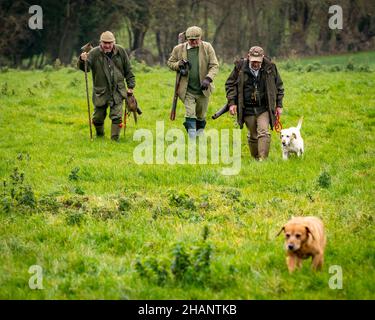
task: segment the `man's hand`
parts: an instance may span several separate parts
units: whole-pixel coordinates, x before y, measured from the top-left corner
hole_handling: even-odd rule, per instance
[[[278,106],[276,108],[276,115],[281,115],[282,113],[282,107]]]
[[[201,86],[201,90],[207,90],[209,86],[212,81],[212,79],[208,77],[207,77],[202,81]]]
[[[88,57],[88,53],[86,52],[82,52],[81,56],[80,54],[80,58],[82,61],[86,61]]]
[[[229,107],[229,111],[231,115],[235,115],[237,111],[237,105],[232,105]]]
[[[189,68],[190,64],[189,61],[185,60],[180,60],[178,63],[179,70],[180,69],[185,68]]]
[[[190,63],[186,60],[180,60],[178,63],[178,71],[181,75],[182,76],[186,76],[188,75],[188,71],[190,68]]]
[[[129,96],[133,95],[133,89],[129,88],[127,90],[127,95]]]

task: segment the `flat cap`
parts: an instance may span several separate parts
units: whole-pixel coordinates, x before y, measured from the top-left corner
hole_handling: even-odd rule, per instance
[[[200,39],[202,35],[202,30],[201,28],[196,26],[191,26],[193,27],[189,27],[186,31],[186,38],[187,40],[194,39]]]
[[[257,61],[262,62],[263,60],[264,55],[264,51],[261,47],[257,46],[254,46],[250,48],[249,53],[250,57],[250,61]]]
[[[106,31],[102,33],[100,37],[100,41],[109,42],[115,42],[115,38],[112,32],[108,31]]]

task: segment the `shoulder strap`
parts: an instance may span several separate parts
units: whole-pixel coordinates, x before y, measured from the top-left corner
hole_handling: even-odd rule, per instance
[[[116,66],[116,65],[111,58],[110,58],[106,55],[104,53],[105,58],[108,60],[111,65],[112,66],[122,74],[125,79],[125,77],[124,72]],[[124,63],[123,59],[120,54],[121,61]]]

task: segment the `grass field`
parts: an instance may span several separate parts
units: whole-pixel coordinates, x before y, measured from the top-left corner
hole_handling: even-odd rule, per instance
[[[83,72],[71,69],[32,71],[3,70],[0,74],[0,177],[2,181],[0,215],[0,299],[375,299],[374,161],[375,85],[375,52],[354,55],[279,62],[285,89],[284,110],[282,120],[284,127],[295,126],[300,116],[304,116],[302,132],[305,142],[305,156],[282,161],[278,135],[273,131],[270,158],[265,162],[259,163],[250,159],[246,141],[246,132],[242,129],[242,158],[240,174],[233,176],[220,175],[222,164],[192,165],[136,165],[133,159],[133,150],[139,143],[131,138],[138,128],[150,129],[155,138],[156,121],[164,120],[165,130],[183,127],[183,105],[179,101],[176,122],[169,121],[175,74],[164,68],[151,68],[136,64],[136,95],[143,112],[136,128],[133,119],[129,120],[125,139],[116,144],[109,139],[110,122],[106,120],[106,138],[90,142]],[[305,261],[303,269],[291,275],[287,272],[282,237],[275,237],[284,223],[293,215],[313,215],[321,217],[325,223],[328,241],[323,272],[315,273],[310,270],[310,261]],[[228,114],[214,121],[209,116],[225,103],[224,83],[232,67],[224,65],[215,81],[216,90],[210,101],[208,128],[233,129],[234,120]],[[29,267],[38,264],[43,270],[43,290],[29,289]],[[332,266],[342,267],[342,289],[331,289],[329,283],[336,274]]]

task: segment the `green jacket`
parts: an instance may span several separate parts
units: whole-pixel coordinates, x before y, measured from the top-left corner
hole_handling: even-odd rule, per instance
[[[213,80],[218,72],[219,68],[219,64],[217,60],[215,52],[211,44],[207,42],[201,41],[199,48],[199,65],[200,81],[202,82],[204,78],[208,76]],[[187,60],[187,47],[188,43],[186,42],[175,46],[167,63],[167,64],[171,70],[178,71],[178,62],[181,60]],[[184,101],[186,95],[188,84],[188,76],[181,77],[178,93],[181,100]],[[214,89],[213,81],[207,90],[203,90],[203,94],[208,97],[209,97]]]
[[[88,57],[88,71],[92,70],[93,86],[93,104],[96,106],[103,106],[111,100],[113,99],[116,104],[122,103],[123,99],[126,97],[127,91],[124,81],[126,79],[127,86],[131,89],[135,87],[135,77],[132,72],[130,62],[127,54],[124,48],[118,45],[114,45],[112,60],[108,62],[106,57],[100,46],[98,46],[90,50]],[[80,58],[77,66],[84,72],[84,62]],[[111,72],[109,66],[109,62],[112,66],[113,72],[113,77],[111,76]]]
[[[248,76],[244,71],[245,66],[250,63],[248,59],[242,59],[236,63],[235,67],[228,78],[225,84],[226,93],[228,105],[237,105],[237,121],[241,129],[244,123],[244,84],[247,80]],[[272,130],[276,119],[275,114],[276,106],[282,107],[282,101],[284,93],[283,83],[279,73],[278,73],[276,65],[268,58],[264,57],[260,71],[265,73],[266,84],[267,108],[270,115],[270,125]]]

